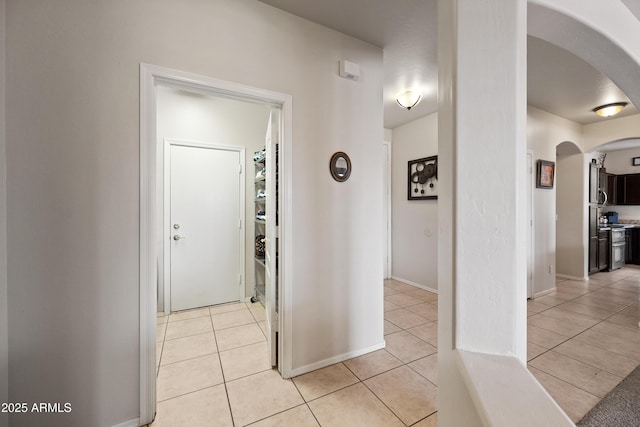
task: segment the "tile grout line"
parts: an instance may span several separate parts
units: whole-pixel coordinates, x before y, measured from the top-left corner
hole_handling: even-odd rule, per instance
[[[570,337],[558,344],[546,350],[540,354],[527,361],[527,367],[531,362],[571,340],[576,338],[619,313],[635,303],[636,302],[632,302],[613,312],[604,319],[598,319],[598,322],[582,331]],[[550,307],[533,315],[540,314],[553,308],[559,308],[564,304],[604,289],[617,289],[608,287],[622,280],[630,279],[631,275],[602,286],[594,291],[590,291],[584,294]],[[543,369],[533,366],[532,367],[560,381],[578,389],[595,397],[600,400],[604,398],[593,394],[592,392],[585,390],[580,386],[571,383]],[[584,361],[576,359],[571,356],[560,353],[563,356],[595,369],[602,371],[616,377],[621,379],[616,385],[620,383],[625,378],[620,378],[619,376]],[[558,333],[538,326],[540,328],[557,334]],[[588,317],[594,317],[579,313],[575,313]],[[614,352],[615,353],[633,360],[627,356]],[[596,347],[607,351],[607,349],[593,345]],[[608,302],[618,304],[612,301],[602,300]],[[619,327],[625,327],[621,325]],[[557,291],[557,283],[556,284]]]
[[[438,386],[425,377],[419,372],[417,370],[410,366],[410,364],[427,357],[430,357],[437,353],[437,346],[435,346],[415,335],[408,329],[412,328],[405,329],[385,318],[384,320],[401,329],[386,335],[390,335],[402,332],[406,332],[418,339],[435,348],[436,348],[436,352],[409,362],[405,362],[384,348],[381,350],[383,350],[402,363],[401,365],[391,368],[383,372],[378,373],[366,379],[367,380],[374,378],[404,366],[408,368],[424,379],[435,387],[437,393]],[[385,402],[372,390],[368,387],[364,380],[359,381],[386,407],[395,415],[402,424],[407,425],[391,408],[387,406]],[[395,311],[401,309],[406,309],[410,312],[424,319],[425,318],[407,309],[424,303],[430,303],[435,300],[431,300],[429,301],[422,301],[416,304],[404,306],[404,307],[399,306],[397,309],[390,310],[387,312]],[[432,416],[438,412],[437,408],[436,411],[417,421],[410,425],[414,425]],[[397,291],[398,293],[392,295],[402,294],[416,298],[415,296],[408,294],[403,291]],[[432,323],[437,323],[437,320],[433,321],[428,321],[420,325],[415,326],[413,327],[421,326]],[[385,311],[382,316],[386,316],[387,311]],[[437,308],[437,305],[431,304],[432,305]],[[385,302],[387,297],[384,297]],[[347,369],[351,370],[345,365]]]
[[[216,347],[220,369],[226,397],[227,402],[227,406],[229,410],[229,413],[233,427],[235,427],[235,420],[232,407],[231,406],[229,394],[223,366],[217,341],[217,337],[215,332],[215,328],[213,322],[213,316],[210,312],[210,317],[211,326],[213,331],[214,341]]]

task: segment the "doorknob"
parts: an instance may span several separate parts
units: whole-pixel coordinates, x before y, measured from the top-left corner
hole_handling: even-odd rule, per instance
[[[176,229],[176,230],[180,228],[180,225],[178,224],[173,224],[173,228]]]
[[[187,237],[176,235],[173,236],[173,240],[179,241],[178,240],[184,239]]]

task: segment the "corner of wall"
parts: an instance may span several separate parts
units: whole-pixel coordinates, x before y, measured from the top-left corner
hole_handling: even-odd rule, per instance
[[[393,136],[393,131],[392,129],[384,128],[384,141],[387,142],[392,142]]]

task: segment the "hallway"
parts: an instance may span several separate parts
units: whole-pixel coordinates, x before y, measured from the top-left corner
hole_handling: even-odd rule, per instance
[[[261,304],[236,303],[182,312],[157,318],[158,396],[157,417],[151,427],[178,426],[307,426],[330,425],[359,426],[400,426],[435,427],[437,423],[436,405],[437,357],[437,295],[396,281],[387,281],[385,285],[385,309],[389,311],[385,324],[386,348],[285,381],[269,365],[264,325],[265,314]]]
[[[394,280],[386,280],[385,285],[385,332],[386,348],[288,380],[283,380],[269,365],[264,325],[265,311],[260,304],[236,303],[182,312],[158,318],[158,413],[152,427],[167,426],[359,426],[404,426],[433,427],[437,425],[436,399],[438,379],[437,368],[437,295]],[[626,267],[615,272],[594,274],[589,282],[557,279],[557,291],[528,302],[528,364],[531,371],[575,423],[640,363],[640,336],[639,321],[640,268]]]

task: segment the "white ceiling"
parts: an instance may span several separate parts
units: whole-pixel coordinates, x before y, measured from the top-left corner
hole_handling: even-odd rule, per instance
[[[393,128],[437,111],[437,0],[260,0],[265,3],[383,48],[384,68],[384,127]],[[595,115],[591,110],[601,104],[630,100],[607,77],[580,59],[566,51],[542,40],[530,36],[528,44],[528,96],[530,105],[581,124],[587,124],[605,120]],[[395,101],[395,96],[408,89],[417,89],[423,93],[423,100],[410,111],[400,108]],[[629,104],[617,117],[639,113],[633,105]]]

